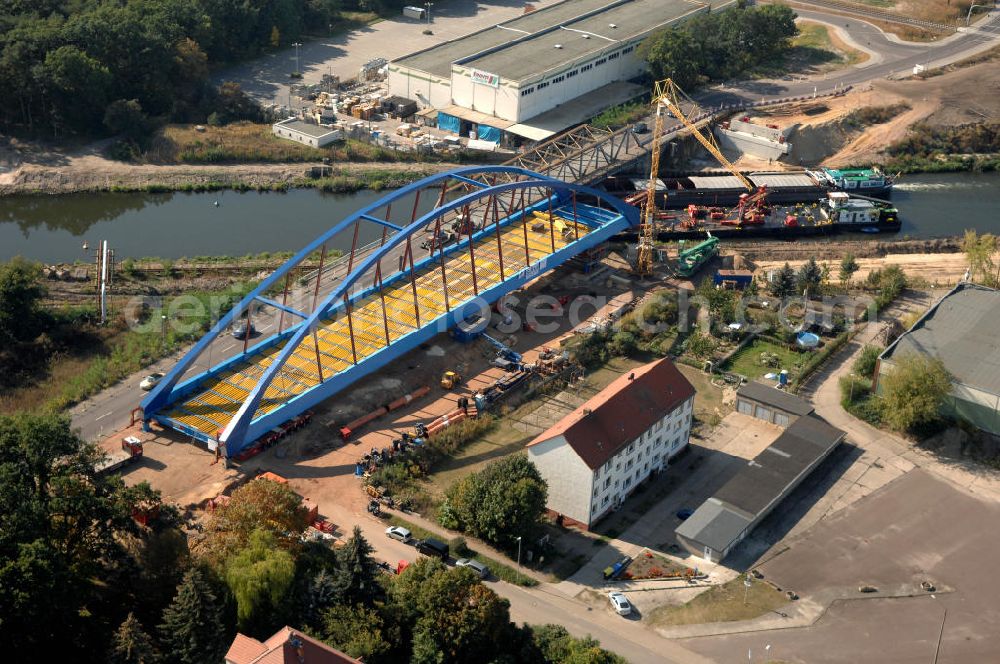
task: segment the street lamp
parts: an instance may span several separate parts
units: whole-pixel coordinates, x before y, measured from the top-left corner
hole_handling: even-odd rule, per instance
[[[850,390],[849,403],[853,405],[853,390],[855,382],[855,378],[858,378],[854,372],[849,373],[850,385]]]
[[[431,8],[434,3],[430,2],[425,2],[424,5],[426,8],[426,14],[428,27],[430,27],[431,21]],[[970,11],[971,13],[971,8]]]
[[[165,348],[166,345],[165,342],[167,326],[167,315],[161,315],[161,349]]]
[[[518,536],[516,540],[518,544],[517,564],[519,580],[521,575],[521,545],[522,537]]]
[[[295,63],[296,61],[295,72],[296,74],[300,74],[299,55],[299,48],[303,44],[296,42],[292,44],[295,48]]]
[[[973,3],[969,8],[967,15],[966,25],[969,26],[970,24],[971,18],[971,14],[974,8],[979,7],[983,7],[985,6],[979,4]]]

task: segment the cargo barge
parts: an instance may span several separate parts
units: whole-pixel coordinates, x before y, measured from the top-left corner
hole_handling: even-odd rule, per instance
[[[860,169],[838,169],[822,168],[815,170],[769,172],[746,172],[742,174],[757,187],[766,187],[769,201],[776,204],[799,203],[811,203],[824,199],[829,192],[842,192],[880,198],[890,198],[894,179],[876,167]],[[662,210],[687,208],[691,204],[705,206],[736,206],[741,195],[747,193],[747,188],[735,175],[725,172],[700,172],[661,177],[657,179],[657,207]],[[640,176],[618,175],[607,178],[601,188],[623,198],[645,191],[649,180]]]
[[[723,238],[772,238],[787,239],[831,235],[846,231],[869,233],[897,232],[901,225],[897,208],[886,202],[863,196],[851,196],[843,192],[828,192],[824,198],[814,203],[798,203],[782,205],[767,204],[754,214],[752,220],[738,223],[732,216],[717,221],[709,216],[696,217],[691,214],[702,215],[704,208],[692,204],[692,209],[683,211],[669,210],[658,215],[658,241],[665,241],[710,237]],[[636,241],[636,233],[617,235],[615,240]]]

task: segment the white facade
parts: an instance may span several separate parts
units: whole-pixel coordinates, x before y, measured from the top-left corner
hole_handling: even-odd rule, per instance
[[[665,469],[670,458],[682,451],[689,441],[693,411],[691,396],[673,411],[667,414],[639,437],[623,446],[598,469],[592,471],[562,435],[532,444],[527,448],[529,455],[548,485],[548,509],[588,526],[622,503],[651,473]]]

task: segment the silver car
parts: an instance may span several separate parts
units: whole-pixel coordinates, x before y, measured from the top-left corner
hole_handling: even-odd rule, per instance
[[[385,534],[390,538],[398,540],[407,544],[412,538],[412,533],[406,528],[398,526],[391,526],[386,529]]]
[[[623,616],[631,615],[632,611],[632,606],[625,596],[625,595],[619,592],[610,592],[608,596],[612,606],[616,613]]]
[[[465,567],[470,569],[479,575],[481,579],[487,579],[490,575],[490,571],[488,567],[475,559],[461,558],[455,562],[456,567]]]

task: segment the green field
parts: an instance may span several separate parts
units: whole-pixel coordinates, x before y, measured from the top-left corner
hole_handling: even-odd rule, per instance
[[[785,368],[789,373],[789,379],[793,380],[798,374],[801,367],[808,358],[808,353],[796,351],[769,341],[757,339],[733,356],[722,368],[722,370],[741,374],[752,380],[761,378],[766,373],[779,371]],[[765,366],[760,361],[761,352],[775,353],[780,359],[780,364],[776,367]]]
[[[742,575],[728,582],[711,588],[684,605],[676,606],[663,606],[653,610],[647,621],[658,627],[733,621],[752,619],[776,610],[788,603],[787,597],[767,583],[760,581],[753,582],[747,593]]]

